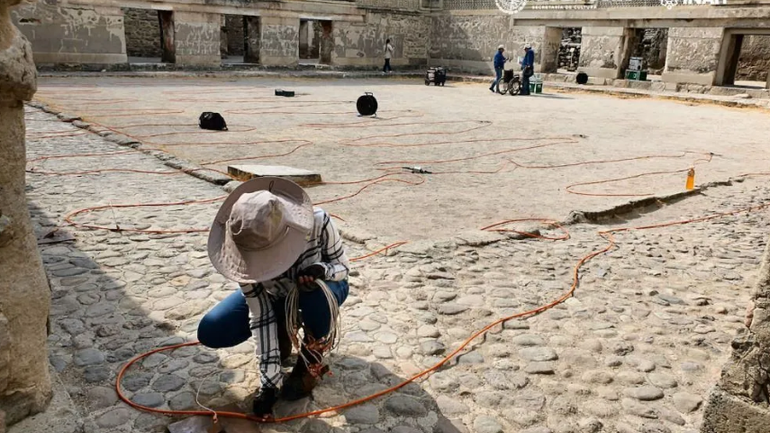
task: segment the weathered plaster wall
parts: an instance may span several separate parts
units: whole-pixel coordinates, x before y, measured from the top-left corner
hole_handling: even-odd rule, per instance
[[[429,59],[431,65],[445,65],[457,70],[486,73],[493,71],[492,60],[500,43],[507,47],[505,55],[514,61],[524,55],[523,47],[528,43],[532,44],[535,54],[536,71],[541,69],[542,51],[545,39],[546,26],[526,26],[516,25],[512,17],[501,14],[466,14],[458,15],[452,14],[433,17]]]
[[[157,11],[149,9],[127,9],[122,9],[124,16],[125,39],[127,55],[133,57],[161,57],[160,26]]]
[[[422,65],[426,63],[429,40],[431,35],[430,18],[416,14],[403,14],[367,12],[365,22],[361,23],[341,22],[333,22],[333,29],[334,47],[332,59],[333,64],[352,66],[383,66],[385,42],[389,38],[394,49],[391,61],[392,66],[407,65]]]
[[[619,78],[623,64],[623,51],[625,43],[625,29],[622,27],[584,27],[582,31],[582,39],[578,70],[585,72],[590,76],[604,78]]]
[[[715,77],[721,48],[724,29],[716,27],[710,28],[699,27],[689,28],[673,27],[669,29],[666,62],[666,67],[662,77],[665,82],[682,82],[706,85],[713,85]]]
[[[736,80],[760,81],[765,82],[768,78],[768,73],[770,73],[770,36],[760,36],[753,35],[744,37],[736,76]]]
[[[277,16],[268,16],[262,15],[260,25],[261,29],[260,58],[260,63],[267,66],[296,66],[298,62],[299,50],[299,29],[300,21],[298,17],[294,18],[281,17]]]
[[[94,7],[84,6],[62,7],[41,2],[25,5],[12,12],[13,21],[32,44],[36,64],[65,63],[80,63],[103,64],[126,63],[126,57],[123,13],[118,7]]]
[[[220,50],[220,25],[221,19],[219,14],[211,14],[180,12],[174,12],[174,39],[176,59],[176,64],[192,66],[216,66],[221,63]]]

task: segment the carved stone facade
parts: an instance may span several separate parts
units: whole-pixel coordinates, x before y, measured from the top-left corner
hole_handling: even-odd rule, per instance
[[[145,54],[158,58],[160,49],[165,62],[173,62],[182,67],[218,67],[223,56],[243,56],[267,66],[293,67],[303,59],[315,59],[334,66],[373,68],[381,66],[385,38],[390,38],[396,51],[392,65],[441,65],[468,72],[489,72],[496,47],[504,43],[516,57],[525,43],[533,44],[536,54],[536,68],[541,72],[555,72],[564,53],[559,54],[564,29],[582,29],[577,69],[597,78],[622,79],[630,57],[643,56],[651,74],[661,74],[665,82],[698,84],[707,86],[730,84],[736,79],[765,80],[770,49],[770,35],[770,0],[752,0],[751,4],[692,5],[666,9],[656,0],[629,0],[619,4],[613,0],[530,0],[522,11],[511,16],[498,11],[493,0],[450,0],[260,1],[254,2],[219,0],[192,3],[185,0],[131,2],[131,9],[121,9],[106,0],[63,0],[54,4],[40,0],[14,14],[21,29],[31,40],[38,64],[70,64],[125,65],[129,56]]]

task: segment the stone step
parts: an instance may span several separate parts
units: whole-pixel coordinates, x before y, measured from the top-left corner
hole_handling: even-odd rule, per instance
[[[322,182],[320,173],[298,168],[283,166],[255,165],[235,165],[233,166],[228,166],[228,173],[240,181],[246,181],[254,178],[267,176],[284,178],[292,181],[302,186],[306,186],[318,184]]]

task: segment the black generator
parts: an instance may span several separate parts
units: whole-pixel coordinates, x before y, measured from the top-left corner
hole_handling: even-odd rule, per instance
[[[428,86],[432,83],[436,86],[444,86],[446,79],[446,69],[442,67],[438,67],[434,68],[429,68],[426,73],[425,80],[425,85]]]

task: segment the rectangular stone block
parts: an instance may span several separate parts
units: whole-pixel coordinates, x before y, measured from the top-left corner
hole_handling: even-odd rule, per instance
[[[180,65],[195,66],[217,66],[221,64],[220,43],[220,28],[221,22],[219,14],[179,12],[174,12],[174,39],[176,63]]]
[[[228,166],[228,173],[239,180],[244,181],[255,178],[268,176],[285,178],[303,186],[313,185],[321,183],[322,179],[320,173],[297,168],[282,166],[254,165],[237,165],[233,166]]]
[[[624,32],[624,27],[617,26],[619,27],[582,27],[582,36],[612,36],[619,37],[623,36]]]
[[[723,40],[724,28],[673,28],[669,29],[665,70],[663,74],[663,80],[669,82],[690,83],[710,86],[714,84]]]
[[[31,43],[36,64],[53,63],[110,64],[127,62],[123,16],[121,9],[114,7],[77,6],[73,7],[59,6],[45,2],[34,2],[18,8],[11,13],[14,22]]]
[[[299,32],[300,22],[299,18],[272,16],[262,16],[260,26],[260,36],[259,57],[261,65],[270,66],[294,66],[298,64],[299,56]]]

